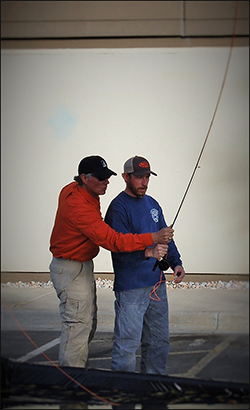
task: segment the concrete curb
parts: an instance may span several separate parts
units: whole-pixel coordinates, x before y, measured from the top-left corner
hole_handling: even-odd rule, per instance
[[[230,333],[249,334],[249,294],[247,290],[207,290],[185,289],[168,289],[167,294],[168,294],[170,317],[170,334],[197,333]],[[98,308],[98,331],[109,331],[113,332],[114,314],[114,293],[109,289],[97,288]]]
[[[219,334],[223,333],[227,334],[231,333],[244,334],[249,334],[249,323],[247,317],[244,315],[239,316],[239,314],[232,312],[193,312],[185,313],[181,312],[177,312],[170,316],[170,331],[172,334],[201,333],[219,333]]]
[[[228,333],[249,334],[249,292],[245,290],[208,290],[186,289],[168,289],[169,312],[170,322],[170,334],[197,333]],[[26,288],[2,287],[2,298],[7,305],[21,322],[25,329],[48,329],[55,328],[60,329],[59,305],[59,301],[53,288]],[[111,289],[101,288],[97,288],[98,318],[97,332],[113,332],[114,322],[114,293]],[[2,305],[2,330],[12,329],[17,327],[9,318],[9,314]]]

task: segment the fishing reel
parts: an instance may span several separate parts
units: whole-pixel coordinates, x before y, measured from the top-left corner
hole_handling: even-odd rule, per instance
[[[166,255],[165,254],[161,260],[156,260],[156,261],[152,270],[155,271],[157,267],[158,266],[161,271],[166,271],[168,270],[170,266],[170,265],[166,258],[165,260]],[[178,272],[177,275],[178,278],[181,274],[181,272]]]
[[[155,271],[157,267],[158,266],[161,271],[166,271],[168,270],[170,266],[170,265],[166,258],[165,260],[166,255],[166,253],[161,260],[156,260],[156,261],[152,270]]]

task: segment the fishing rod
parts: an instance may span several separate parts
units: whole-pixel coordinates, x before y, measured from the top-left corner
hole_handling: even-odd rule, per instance
[[[199,164],[209,137],[212,126],[216,115],[221,98],[225,83],[228,71],[232,53],[235,37],[236,27],[238,12],[238,5],[239,1],[237,1],[236,6],[234,24],[233,32],[230,49],[229,55],[224,76],[221,88],[217,102],[208,131],[203,144],[192,174],[184,194],[176,214],[172,223],[170,226],[172,229],[174,225],[182,207],[185,199],[189,190],[197,170],[199,168]],[[170,267],[170,263],[165,259],[167,255],[165,254],[160,260],[156,260],[154,265],[153,270],[154,272],[158,265],[161,271],[166,271]]]

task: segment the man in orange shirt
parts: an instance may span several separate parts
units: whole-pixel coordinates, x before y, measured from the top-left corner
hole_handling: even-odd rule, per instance
[[[50,266],[50,276],[60,302],[59,307],[62,326],[59,354],[59,365],[64,366],[87,367],[88,361],[88,346],[94,335],[97,323],[96,286],[93,271],[93,258],[97,256],[100,246],[113,252],[131,252],[145,249],[145,258],[152,257],[159,259],[167,253],[167,245],[173,237],[173,228],[164,228],[157,232],[138,234],[126,234],[118,233],[107,225],[103,220],[100,209],[100,196],[105,194],[111,175],[118,175],[113,171],[109,169],[105,160],[99,156],[90,156],[82,159],[78,167],[78,176],[74,177],[75,181],[65,186],[60,192],[58,207],[50,240],[50,250],[53,256]]]

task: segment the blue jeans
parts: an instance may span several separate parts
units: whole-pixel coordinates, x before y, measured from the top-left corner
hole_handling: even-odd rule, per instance
[[[115,338],[113,346],[111,369],[115,371],[120,371],[135,372],[136,366],[136,352],[141,343],[141,373],[146,374],[157,374],[166,375],[166,368],[169,349],[169,329],[168,306],[166,287],[166,283],[162,283],[157,290],[157,294],[161,300],[153,300],[149,297],[153,287],[144,288],[115,292],[115,329],[114,327]]]

